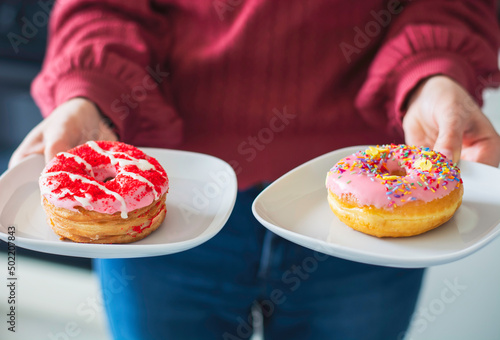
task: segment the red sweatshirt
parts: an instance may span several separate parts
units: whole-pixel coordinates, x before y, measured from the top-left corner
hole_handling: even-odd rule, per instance
[[[406,97],[419,81],[431,75],[444,74],[458,81],[481,103],[482,89],[499,83],[497,56],[500,38],[494,0],[471,0],[467,1],[425,0],[402,1],[392,0],[351,1],[257,0],[65,0],[57,2],[50,23],[50,40],[43,70],[33,83],[32,93],[45,116],[64,101],[77,96],[90,98],[114,124],[121,140],[135,145],[183,149],[212,154],[229,162],[237,171],[240,189],[262,181],[273,180],[294,167],[312,158],[335,149],[352,145],[402,142],[401,122]]]

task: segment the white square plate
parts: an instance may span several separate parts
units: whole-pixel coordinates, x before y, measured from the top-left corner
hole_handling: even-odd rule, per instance
[[[345,259],[371,264],[398,267],[414,268],[431,266],[455,261],[473,253],[491,242],[500,232],[500,169],[477,163],[463,161],[459,164],[464,185],[463,203],[452,219],[438,228],[420,235],[406,238],[379,238],[370,236],[354,230],[339,221],[328,205],[325,184],[327,172],[341,159],[360,150],[366,149],[366,146],[356,146],[334,151],[314,159],[292,170],[271,184],[255,199],[252,209],[255,216],[264,226],[282,237],[305,247],[327,254]]]
[[[236,176],[231,166],[218,158],[203,154],[173,150],[150,148],[141,148],[144,152],[158,160],[168,173],[170,189],[166,199],[167,215],[161,226],[149,236],[135,243],[123,244],[84,244],[60,240],[46,222],[46,218],[41,202],[38,179],[45,164],[42,155],[33,155],[0,176],[0,239],[8,241],[8,226],[15,226],[15,246],[48,253],[91,258],[125,258],[153,256],[170,254],[190,249],[204,243],[220,231],[229,217],[235,202],[237,190]]]

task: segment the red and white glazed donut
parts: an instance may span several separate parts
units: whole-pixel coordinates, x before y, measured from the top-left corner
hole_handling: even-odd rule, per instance
[[[463,193],[463,185],[458,167],[443,155],[428,148],[392,144],[369,148],[342,159],[328,172],[326,183],[330,207],[340,220],[355,229],[364,233],[380,237],[399,237],[417,235],[437,227],[450,219],[461,204]]]
[[[167,174],[158,161],[133,146],[119,142],[99,141],[91,141],[65,152],[60,153],[46,165],[40,177],[39,182],[42,198],[42,203],[47,214],[47,221],[58,235],[76,242],[95,243],[124,243],[136,241],[145,237],[158,228],[164,219],[166,212],[165,199],[169,186]]]

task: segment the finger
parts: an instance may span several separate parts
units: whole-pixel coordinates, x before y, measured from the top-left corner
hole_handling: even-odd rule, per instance
[[[44,150],[45,162],[47,163],[54,158],[57,153],[67,151],[67,150],[72,148],[73,146],[66,139],[60,138],[50,138],[47,142]]]
[[[15,150],[11,157],[9,161],[8,168],[10,169],[20,163],[23,159],[32,154],[43,154],[44,148],[44,143],[40,142],[35,144],[24,146],[23,148],[19,147]]]
[[[118,137],[114,131],[105,123],[101,123],[102,127],[103,126],[102,130],[103,132],[101,138],[103,140],[114,141],[118,141]]]
[[[104,121],[100,120],[98,126],[93,129],[86,131],[85,132],[80,140],[80,144],[86,142],[90,140],[101,140],[116,141],[118,140],[117,136],[111,129]]]
[[[461,115],[455,113],[454,110],[449,110],[448,112],[444,112],[437,121],[438,127],[438,135],[434,144],[433,149],[443,154],[454,162],[458,162],[460,158],[465,127]]]
[[[29,133],[17,148],[12,155],[9,161],[8,167],[11,168],[18,164],[23,159],[31,154],[36,153],[43,153],[44,144],[43,143],[43,135],[40,131],[40,129],[35,128]]]
[[[493,166],[498,167],[500,163],[500,137],[492,139],[484,140],[480,143],[468,148],[465,148],[462,153],[462,159],[470,161],[477,162]]]
[[[404,133],[405,139],[405,143],[409,145],[415,145],[420,143],[423,139],[423,130],[419,122],[413,118],[412,112],[409,111],[403,119],[402,125]]]
[[[481,163],[497,167],[500,165],[500,137],[497,136],[497,138],[492,138],[484,142],[484,147],[480,148],[475,161]]]
[[[465,131],[464,140],[464,149],[462,153],[462,159],[483,163],[497,167],[500,162],[500,136],[495,129],[489,120],[481,111],[477,111],[471,124],[469,124],[470,127]]]
[[[434,142],[436,138],[437,132],[429,126],[423,126],[421,122],[422,119],[419,111],[408,110],[406,115],[403,120],[403,127],[405,138],[405,143],[408,145],[420,146],[432,148],[434,146]]]

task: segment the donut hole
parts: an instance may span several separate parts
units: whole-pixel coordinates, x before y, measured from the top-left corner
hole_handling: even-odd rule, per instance
[[[404,168],[400,168],[398,169],[394,169],[389,172],[389,175],[393,176],[397,176],[404,177],[407,175],[406,170]]]
[[[407,176],[407,172],[405,167],[396,159],[388,159],[386,163],[382,163],[380,172],[384,175],[389,176],[394,176],[403,177]]]
[[[114,166],[107,166],[109,167],[100,168],[96,168],[98,167],[93,168],[94,178],[98,181],[103,183],[108,182],[112,180],[116,177],[117,173],[117,172]]]

